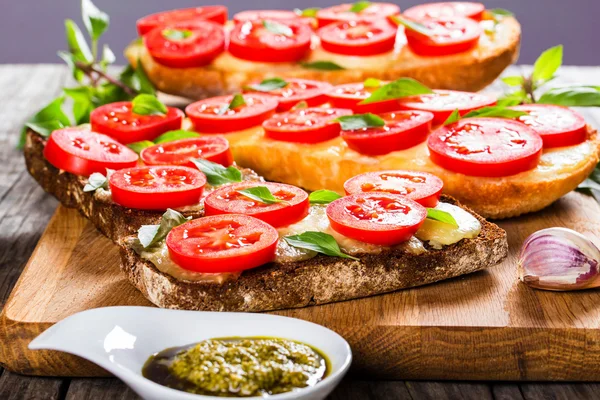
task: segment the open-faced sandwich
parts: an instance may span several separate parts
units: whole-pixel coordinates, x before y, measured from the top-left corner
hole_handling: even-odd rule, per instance
[[[143,67],[150,79],[160,91],[196,99],[239,92],[250,83],[274,76],[289,78],[321,80],[335,84],[360,82],[369,77],[385,80],[394,80],[400,77],[412,77],[435,89],[478,90],[489,84],[518,57],[521,31],[517,20],[506,10],[486,10],[483,4],[472,2],[452,2],[421,5],[401,12],[397,5],[390,3],[359,1],[321,9],[245,11],[234,15],[232,21],[227,22],[227,8],[222,6],[210,6],[167,11],[138,19],[137,28],[141,39],[134,42],[126,49],[126,56],[134,68]]]

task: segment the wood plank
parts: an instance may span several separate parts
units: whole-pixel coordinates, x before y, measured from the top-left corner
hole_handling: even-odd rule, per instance
[[[545,400],[549,399],[560,400],[583,399],[600,399],[600,384],[582,384],[578,385],[566,384],[522,384],[520,387],[525,400]]]
[[[328,400],[409,400],[413,398],[411,396],[403,381],[373,381],[353,380],[352,377],[346,377],[328,398]]]
[[[19,375],[4,370],[0,379],[0,399],[7,400],[57,400],[61,398],[64,390],[68,383],[63,380],[54,378],[46,378],[34,377],[26,379]]]
[[[456,399],[489,400],[493,399],[491,390],[489,385],[480,383],[451,383],[433,382],[407,381],[406,385],[410,394],[413,399],[434,400],[451,400]]]
[[[523,400],[524,398],[522,394],[518,385],[514,384],[503,383],[501,384],[495,384],[491,386],[492,393],[495,400]]]
[[[119,379],[71,379],[65,399],[66,400],[92,399],[97,400],[137,400],[141,398]]]

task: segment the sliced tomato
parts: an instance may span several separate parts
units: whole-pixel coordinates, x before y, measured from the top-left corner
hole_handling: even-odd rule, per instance
[[[265,222],[249,216],[241,215],[217,215],[195,219],[173,228],[166,237],[166,242],[170,257],[176,264],[185,269],[202,273],[217,273],[236,272],[253,268],[273,261],[279,237],[277,230]]]
[[[363,242],[387,246],[395,245],[408,240],[419,228],[427,216],[427,212],[425,208],[416,202],[404,196],[390,193],[375,192],[373,193],[361,193],[343,197],[330,203],[327,207],[326,212],[332,229],[343,235]]]
[[[184,9],[178,9],[152,14],[139,19],[136,23],[139,35],[142,36],[158,26],[162,26],[182,22],[196,22],[205,20],[209,20],[223,25],[227,20],[227,8],[223,6],[206,6]]]
[[[428,140],[431,160],[446,169],[471,176],[499,177],[512,175],[535,168],[538,164],[542,149],[542,137],[531,128],[517,121],[495,118],[469,118],[440,128],[432,133]]]
[[[263,127],[266,137],[277,140],[284,141],[302,143],[316,143],[328,140],[339,136],[341,128],[339,123],[334,120],[340,116],[353,114],[351,110],[334,108],[305,108],[277,114],[264,122]]]
[[[438,125],[444,123],[454,110],[458,110],[461,116],[466,114],[471,111],[488,106],[492,106],[496,104],[496,99],[490,96],[479,93],[475,93],[446,90],[434,90],[435,93],[411,97],[398,100],[399,109],[405,109],[427,111],[434,114],[433,125]]]
[[[344,187],[346,194],[350,195],[362,193],[383,192],[405,196],[425,207],[434,207],[438,204],[441,194],[443,186],[443,181],[435,175],[423,172],[397,170],[364,173],[351,178],[344,183]]]
[[[390,16],[400,13],[400,9],[397,5],[390,3],[373,2],[363,9],[358,12],[351,11],[355,3],[350,3],[342,4],[322,9],[317,12],[316,16],[319,28],[337,22],[360,21],[370,21],[384,19]]]
[[[205,133],[225,133],[247,129],[259,125],[273,114],[278,106],[278,102],[274,96],[252,93],[242,95],[246,104],[232,109],[227,108],[234,97],[230,95],[210,98],[198,101],[187,106],[185,112],[194,125],[197,131]]]
[[[542,137],[545,148],[569,146],[575,145],[584,142],[587,138],[587,128],[585,120],[583,116],[577,112],[569,108],[555,105],[534,104],[511,107],[513,109],[529,113],[528,115],[517,118],[517,120],[524,123],[534,129]]]
[[[109,184],[113,201],[122,206],[135,209],[162,210],[198,204],[202,195],[204,187],[207,181],[205,175],[199,170],[183,166],[146,166],[118,170],[109,177]]]
[[[196,167],[189,159],[196,158],[202,158],[226,166],[230,166],[233,162],[233,157],[227,140],[220,136],[204,136],[193,138],[183,139],[159,144],[145,148],[141,151],[140,156],[143,162],[148,165],[182,165]]]
[[[136,166],[138,159],[137,154],[130,149],[108,136],[94,132],[84,127],[72,127],[54,131],[50,136],[43,151],[44,156],[48,162],[57,168],[81,176],[88,176],[95,172],[106,174],[106,169],[116,170]]]
[[[379,127],[366,128],[350,131],[342,131],[341,136],[350,148],[362,154],[371,155],[380,155],[409,148],[425,141],[431,130],[431,122],[433,119],[433,114],[421,111],[395,111],[379,115],[385,122],[385,126]]]
[[[393,50],[396,38],[397,28],[384,19],[372,20],[344,21],[328,25],[318,30],[318,34],[321,40],[321,45],[323,49],[332,53],[356,56],[366,56],[375,55],[388,52]]]
[[[479,23],[469,18],[461,17],[446,17],[438,19],[421,20],[420,23],[426,26],[434,34],[427,36],[413,30],[405,29],[406,36],[408,45],[413,52],[422,56],[441,56],[461,53],[472,49],[477,46],[480,37],[483,31]]]
[[[309,106],[317,106],[326,102],[327,98],[326,94],[333,86],[327,82],[313,80],[290,78],[292,79],[286,79],[287,85],[282,88],[278,88],[267,92],[257,92],[276,96],[279,103],[276,111],[285,111],[289,110],[298,103],[304,101]],[[247,92],[256,92],[249,88]]]
[[[140,115],[132,112],[132,102],[117,102],[104,105],[97,108],[91,112],[90,117],[91,128],[95,132],[103,133],[112,137],[122,143],[125,144],[146,140],[153,140],[158,136],[168,131],[181,129],[184,114],[181,110],[171,107],[167,107],[168,111],[166,115]]]
[[[229,52],[234,56],[241,59],[260,62],[295,62],[305,57],[310,49],[312,29],[300,20],[255,20],[237,24],[230,33]],[[267,25],[271,26],[275,25],[281,27],[281,33],[276,33],[271,30],[267,29]]]
[[[363,83],[351,83],[349,84],[343,84],[335,86],[327,93],[328,101],[333,107],[350,109],[359,114],[368,112],[377,114],[397,110],[400,108],[397,100],[390,100],[365,104],[358,104],[370,96],[377,87],[365,87]],[[382,81],[382,85],[388,83]]]
[[[438,3],[433,3],[417,5],[408,9],[403,12],[404,16],[413,20],[436,19],[459,16],[460,17],[466,17],[478,21],[482,19],[485,7],[482,3],[472,2],[442,2]]]
[[[209,20],[200,22],[184,22],[156,27],[143,37],[144,44],[153,59],[158,63],[168,67],[177,68],[189,68],[200,67],[208,64],[225,50],[225,33],[222,26]]]
[[[221,187],[209,194],[205,200],[205,215],[230,214],[243,214],[252,216],[266,222],[275,227],[285,226],[299,221],[308,215],[309,207],[308,195],[304,190],[291,185],[267,182],[244,182]],[[271,204],[263,203],[238,192],[242,190],[259,186],[267,187],[271,193],[279,202]]]

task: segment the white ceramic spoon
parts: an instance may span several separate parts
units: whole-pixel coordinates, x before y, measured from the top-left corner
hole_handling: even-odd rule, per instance
[[[82,357],[102,367],[122,380],[144,399],[198,400],[203,399],[223,400],[223,397],[202,396],[171,389],[144,378],[141,374],[142,366],[151,355],[167,348],[192,344],[209,338],[239,336],[268,336],[300,341],[321,350],[331,360],[331,371],[325,379],[314,386],[267,397],[272,400],[311,399],[324,399],[342,379],[351,364],[351,351],[347,342],[335,332],[316,324],[297,319],[265,314],[243,313],[201,312],[161,309],[148,307],[107,307],[84,311],[73,315],[57,323],[33,340],[29,345],[31,350],[44,349],[63,351]]]

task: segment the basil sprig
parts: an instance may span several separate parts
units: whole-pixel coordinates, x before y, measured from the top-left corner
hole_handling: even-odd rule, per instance
[[[360,260],[357,258],[349,255],[342,252],[337,242],[331,235],[322,232],[308,231],[298,235],[293,235],[284,237],[284,240],[290,245],[294,247],[313,251],[330,256],[346,258],[356,260]]]
[[[433,36],[434,32],[429,28],[425,25],[419,22],[404,18],[400,16],[391,16],[390,19],[398,26],[402,25],[407,29],[418,33],[424,36],[429,37]]]
[[[233,166],[225,167],[219,164],[203,159],[198,158],[190,160],[199,170],[205,174],[208,183],[213,186],[219,186],[225,184],[240,182],[242,181],[242,172]]]
[[[111,175],[114,171],[108,168],[106,175],[99,173],[92,173],[89,177],[87,182],[83,189],[84,192],[94,192],[100,188],[104,189],[108,189],[108,181]]]
[[[411,78],[401,78],[399,79],[384,85],[375,90],[369,97],[361,101],[359,104],[365,104],[403,98],[413,96],[434,93],[431,89],[417,81]]]
[[[448,125],[456,122],[461,119],[470,118],[503,118],[512,119],[517,118],[521,116],[527,115],[527,113],[522,111],[511,109],[504,106],[492,106],[488,107],[485,107],[471,111],[461,117],[459,112],[456,108],[444,123],[444,125]]]
[[[264,80],[257,84],[249,85],[248,88],[255,91],[265,92],[269,92],[278,89],[286,87],[288,84],[288,82],[281,78],[277,77],[268,78]]]
[[[287,25],[280,22],[269,20],[264,20],[263,25],[266,29],[268,31],[275,34],[282,35],[286,37],[293,37],[294,33],[292,29]]]
[[[380,117],[374,114],[370,113],[364,114],[357,114],[338,117],[335,121],[339,122],[341,126],[342,130],[348,131],[374,127],[380,127],[385,126],[385,121]]]
[[[459,121],[461,118],[461,116],[458,109],[455,109],[449,116],[443,124],[443,125],[447,125],[452,124]]]
[[[184,29],[166,29],[162,31],[162,36],[170,40],[183,40],[193,35],[192,31]]]
[[[144,248],[148,248],[162,241],[174,227],[178,226],[192,219],[192,217],[185,217],[180,213],[172,209],[168,209],[163,215],[159,225],[142,225],[138,231],[138,240]]]
[[[354,3],[353,3],[349,10],[349,12],[359,13],[371,6],[372,3],[369,1],[358,1]]]
[[[324,60],[319,60],[321,61],[317,61],[301,63],[301,66],[306,69],[310,69],[328,71],[344,70],[345,68],[333,62]]]
[[[459,226],[453,215],[445,211],[440,210],[433,208],[427,208],[427,219],[438,221],[452,226],[458,228]]]
[[[276,198],[266,186],[256,186],[245,189],[239,190],[237,192],[253,200],[266,204],[275,204],[283,201],[277,198]]]
[[[145,140],[128,144],[127,146],[134,151],[139,154],[142,150],[153,145],[158,144],[175,141],[183,139],[198,137],[200,136],[198,133],[190,131],[182,130],[175,130],[173,131],[168,131],[154,139],[154,141]]]
[[[163,116],[167,114],[168,111],[166,106],[159,100],[154,95],[146,94],[140,94],[132,100],[132,112],[139,115],[159,115]]]
[[[328,204],[342,197],[342,196],[337,193],[333,191],[327,190],[319,190],[312,192],[309,196],[309,200],[310,204]]]
[[[600,203],[600,165],[597,165],[596,167],[588,177],[588,178],[579,185],[576,190],[585,194],[590,195],[594,197],[596,201]]]
[[[144,141],[140,141],[128,144],[127,145],[129,148],[138,154],[140,154],[143,149],[144,149],[152,146],[156,144],[152,141],[146,140],[142,140]]]
[[[367,87],[371,88],[376,87],[381,87],[383,82],[381,80],[374,78],[367,78],[363,83],[363,85],[366,89]]]
[[[228,104],[223,105],[219,111],[218,110],[218,115],[223,115],[228,110],[233,110],[238,107],[245,105],[246,105],[245,99],[244,99],[243,95],[238,93],[233,96],[231,102]]]
[[[78,86],[63,89],[64,93],[29,119],[26,127],[46,136],[53,130],[68,126],[77,125],[89,122],[89,115],[96,107],[113,102],[130,100],[140,93],[154,94],[155,90],[138,60],[135,70],[130,65],[126,68],[116,77],[109,76],[106,68],[116,60],[114,54],[107,45],[99,48],[99,40],[109,27],[110,18],[107,14],[100,10],[89,0],[81,0],[83,22],[89,37],[89,43],[75,21],[68,18],[65,22],[65,34],[67,41],[68,51],[58,51],[58,55],[68,65]],[[64,110],[66,96],[72,99],[72,107],[67,114]],[[26,129],[24,127],[17,148],[22,148],[25,142]]]
[[[318,7],[311,7],[313,8],[299,9],[298,8],[294,9],[294,11],[298,16],[305,17],[316,17],[317,12],[321,9]]]
[[[538,99],[538,103],[543,104],[551,104],[572,107],[570,106],[589,107],[600,107],[600,86],[573,86],[569,87],[554,88],[547,91]]]

